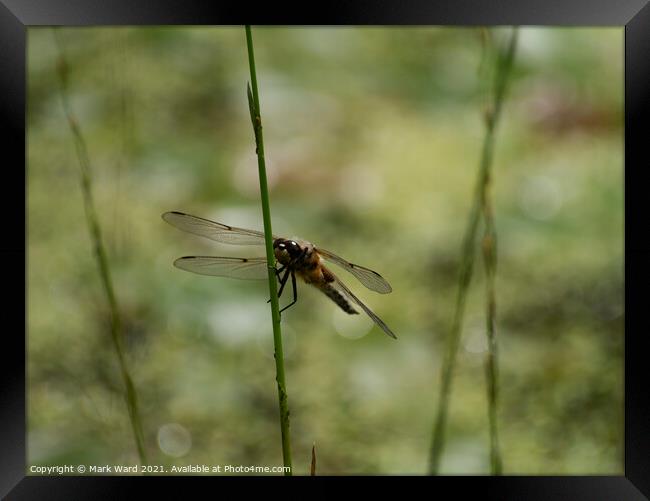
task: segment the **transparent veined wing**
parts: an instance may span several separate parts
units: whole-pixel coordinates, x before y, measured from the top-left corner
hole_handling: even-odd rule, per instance
[[[174,261],[174,266],[180,269],[198,274],[205,275],[242,279],[248,279],[252,280],[268,278],[268,270],[266,258],[246,258],[224,257],[196,256],[188,256],[182,257]]]
[[[352,301],[360,307],[386,334],[395,339],[397,339],[396,335],[392,331],[383,321],[360,300],[358,299],[342,281],[328,269],[329,273],[334,277],[335,284]]]
[[[384,294],[392,292],[392,288],[388,282],[380,275],[376,272],[367,268],[351,263],[329,251],[317,247],[317,252],[325,259],[333,263],[338,265],[353,275],[365,286],[370,289],[379,293]]]
[[[264,234],[258,231],[234,227],[219,223],[206,219],[175,211],[163,213],[162,217],[165,221],[179,229],[196,235],[208,238],[221,243],[241,245],[264,245]]]

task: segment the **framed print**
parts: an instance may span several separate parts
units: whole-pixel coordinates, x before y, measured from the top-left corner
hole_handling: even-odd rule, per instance
[[[396,10],[386,3],[336,4],[315,15],[297,11],[286,17],[266,6],[253,14],[238,4],[24,1],[0,0],[3,135],[6,152],[3,239],[7,292],[0,490],[9,499],[125,496],[140,481],[173,497],[194,480],[273,482],[279,476],[309,477],[323,485],[334,477],[403,476],[494,499],[646,499],[650,494],[650,411],[645,384],[645,285],[650,277],[647,236],[645,122],[649,114],[650,8],[644,0],[620,2],[459,2],[447,6],[413,1]]]

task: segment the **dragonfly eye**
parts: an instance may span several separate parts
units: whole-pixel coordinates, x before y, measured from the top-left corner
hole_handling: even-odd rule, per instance
[[[287,242],[287,249],[290,255],[294,258],[300,255],[302,251],[302,250],[298,244],[294,241],[291,241]]]
[[[286,253],[292,260],[300,256],[302,252],[302,249],[298,243],[294,241],[290,240],[281,240],[279,239],[274,242],[274,248],[281,253]]]

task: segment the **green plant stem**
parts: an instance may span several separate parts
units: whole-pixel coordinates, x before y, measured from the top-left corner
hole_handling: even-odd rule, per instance
[[[495,280],[497,260],[496,253],[496,243],[497,243],[493,211],[491,201],[490,184],[488,180],[484,186],[484,213],[485,229],[482,248],[486,275],[486,329],[488,345],[488,350],[486,360],[486,375],[488,396],[488,412],[490,436],[490,457],[491,473],[499,476],[502,472],[502,461],[499,447],[497,418],[499,385],[498,380],[498,350],[496,335],[496,303]]]
[[[252,36],[250,25],[245,26],[251,83],[247,90],[252,123],[255,135],[259,175],[265,238],[266,255],[268,264],[268,277],[273,330],[274,348],[274,354],[276,365],[276,379],[278,390],[283,461],[285,466],[290,468],[284,475],[291,475],[291,458],[288,399],[286,388],[278,296],[274,253],[268,188],[265,164],[263,136]]]
[[[141,418],[139,413],[137,393],[130,374],[126,357],[123,339],[123,326],[113,285],[109,263],[105,246],[103,242],[99,219],[95,208],[92,189],[91,166],[86,143],[79,124],[72,111],[68,96],[68,67],[62,46],[55,31],[55,37],[59,50],[58,69],[63,107],[70,129],[73,135],[80,168],[80,177],[84,203],[84,211],[99,271],[101,282],[105,293],[111,316],[111,337],[118,360],[121,375],[124,383],[127,407],[136,446],[142,464],[148,464],[144,443],[144,437]]]
[[[495,298],[494,279],[496,263],[496,236],[490,198],[491,173],[496,127],[500,117],[507,83],[514,57],[517,40],[517,28],[514,28],[506,52],[497,56],[492,101],[485,115],[486,130],[479,165],[479,171],[471,210],[462,248],[455,311],[447,350],[443,364],[436,419],[435,418],[430,458],[430,473],[435,475],[439,472],[440,460],[444,447],[445,429],[454,370],[463,323],[467,293],[473,272],[477,234],[481,213],[484,217],[486,228],[483,245],[487,276],[487,317],[488,351],[487,368],[491,453],[491,469],[494,474],[501,473],[501,461],[498,446],[496,417],[498,389],[497,378],[497,350],[495,324]]]

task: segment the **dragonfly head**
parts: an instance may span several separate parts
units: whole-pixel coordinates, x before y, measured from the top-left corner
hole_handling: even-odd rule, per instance
[[[293,240],[279,238],[274,241],[274,253],[277,260],[282,264],[288,264],[292,261],[300,257],[303,252],[303,248],[294,240]]]

